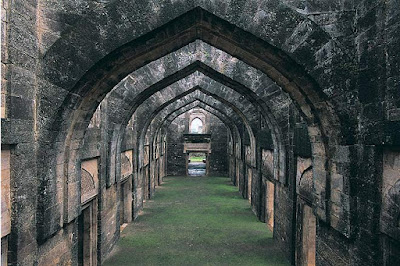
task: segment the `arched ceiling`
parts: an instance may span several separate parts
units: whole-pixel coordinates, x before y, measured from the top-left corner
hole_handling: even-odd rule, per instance
[[[40,126],[39,142],[52,144],[52,149],[66,158],[59,158],[68,165],[58,175],[67,177],[68,186],[72,186],[76,173],[75,167],[79,146],[91,117],[98,105],[109,92],[108,107],[113,113],[109,122],[115,126],[111,139],[116,140],[136,109],[146,101],[150,103],[163,98],[162,93],[155,93],[180,82],[194,80],[193,86],[202,86],[207,89],[219,87],[219,92],[211,91],[207,98],[234,96],[232,89],[243,95],[239,102],[246,100],[252,103],[240,109],[233,102],[230,107],[241,111],[249,122],[255,121],[253,113],[260,109],[276,139],[280,139],[281,121],[277,117],[288,110],[289,98],[304,116],[313,135],[313,145],[317,145],[319,160],[313,161],[325,169],[326,165],[325,156],[327,143],[334,144],[341,141],[339,118],[320,85],[324,84],[324,75],[311,75],[324,67],[319,64],[323,55],[314,55],[330,41],[330,37],[317,26],[292,10],[271,1],[264,6],[243,14],[239,17],[230,17],[221,9],[201,3],[201,7],[176,6],[178,13],[165,13],[168,8],[153,9],[145,4],[137,9],[126,8],[130,12],[136,12],[142,8],[147,10],[146,14],[157,14],[149,19],[142,33],[131,31],[126,37],[122,31],[137,29],[138,25],[122,27],[117,32],[114,27],[121,24],[121,17],[109,14],[113,20],[98,20],[100,16],[84,16],[82,27],[73,27],[48,48],[39,64],[40,74],[56,88],[64,92],[52,108],[53,114],[46,118]],[[155,68],[151,71],[151,62],[164,57],[194,43],[196,54],[176,58],[164,68],[155,62]],[[300,22],[305,25],[305,30],[301,44],[296,46],[292,36]],[[74,214],[68,215],[75,203],[66,202],[65,221],[69,221]],[[126,78],[135,71],[144,71],[141,79]],[[284,20],[268,17],[267,13],[291,16]],[[39,164],[49,164],[54,159],[50,156],[39,160]],[[214,51],[219,57],[207,57],[207,51]],[[178,72],[174,70],[173,65],[180,67],[193,60]],[[341,56],[339,47],[330,57]],[[100,8],[105,16],[109,6]],[[258,27],[254,18],[258,18],[263,27]],[[105,49],[100,48],[108,42],[113,43]],[[112,28],[121,38],[109,33]],[[116,86],[125,77],[124,86]],[[39,145],[40,149],[48,149],[48,145]],[[321,182],[325,182],[325,176],[320,174]],[[137,82],[128,89],[130,81]],[[278,141],[278,146],[283,144],[285,139]],[[47,202],[51,205],[51,200],[40,199]],[[254,23],[246,23],[247,18]],[[324,199],[320,203],[323,209]]]

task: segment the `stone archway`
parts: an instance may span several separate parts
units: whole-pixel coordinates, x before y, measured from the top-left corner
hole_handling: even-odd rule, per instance
[[[52,107],[55,114],[46,119],[38,130],[38,154],[42,155],[49,150],[48,156],[39,156],[39,190],[37,239],[41,243],[53,235],[62,226],[72,221],[79,213],[74,197],[74,192],[80,183],[76,168],[79,157],[79,147],[90,118],[98,104],[117,82],[127,73],[162,55],[174,50],[190,41],[201,39],[233,54],[238,58],[256,67],[269,75],[288,92],[306,119],[312,140],[315,167],[319,172],[314,176],[315,181],[316,200],[313,204],[319,218],[329,223],[331,219],[330,190],[329,181],[336,176],[330,175],[331,171],[335,171],[335,163],[330,161],[336,150],[335,145],[342,143],[340,126],[333,107],[316,81],[320,77],[316,74],[313,79],[307,69],[321,69],[316,62],[302,56],[290,35],[284,41],[272,38],[280,34],[285,35],[284,28],[297,29],[299,23],[306,27],[304,39],[312,39],[311,35],[321,33],[320,43],[307,44],[314,52],[330,41],[329,37],[315,25],[295,12],[282,6],[270,7],[270,12],[292,15],[285,25],[276,25],[274,33],[268,28],[270,35],[257,29],[258,21],[246,24],[236,18],[229,18],[214,7],[202,4],[201,8],[187,6],[177,9],[182,16],[168,23],[177,14],[169,15],[166,8],[153,19],[148,29],[148,33],[139,38],[133,34],[132,40],[115,40],[113,46],[114,52],[109,48],[88,53],[90,58],[83,58],[81,53],[76,53],[79,63],[75,64],[69,61],[68,66],[62,65],[70,54],[101,38],[94,35],[88,43],[86,38],[74,38],[85,35],[91,27],[104,27],[103,22],[96,24],[98,17],[86,18],[79,20],[88,22],[82,30],[72,27],[69,33],[60,37],[44,55],[39,66],[42,75],[46,80],[46,85],[54,84],[54,91],[60,91],[58,99]],[[110,140],[111,158],[119,156],[120,150],[116,143],[123,129],[117,127]],[[269,23],[270,19],[258,8],[244,16]],[[119,170],[112,158],[108,165],[113,172]],[[55,220],[49,223],[44,219],[47,214],[54,214]],[[72,49],[64,51],[58,50],[66,43],[71,44]],[[64,189],[55,185],[63,182]],[[146,98],[141,98],[135,104],[143,102]],[[109,25],[118,25],[119,19]],[[104,7],[115,6],[118,1]],[[347,228],[336,228],[346,232]],[[95,14],[101,7],[90,13]],[[60,193],[63,200],[59,203]],[[99,42],[97,48],[104,44]],[[63,116],[64,121],[57,120]],[[334,222],[332,227],[338,227]],[[102,32],[108,33],[109,29]],[[186,24],[181,21],[190,22]]]

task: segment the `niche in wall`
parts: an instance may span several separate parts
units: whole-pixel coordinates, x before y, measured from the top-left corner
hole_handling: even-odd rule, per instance
[[[273,151],[271,150],[262,149],[262,173],[270,178],[273,178],[274,168],[274,164]]]
[[[296,259],[296,265],[300,265],[304,266],[311,265],[315,265],[316,257],[316,217],[313,213],[312,208],[300,201],[298,205],[297,216],[297,222],[299,225],[297,228],[297,238]]]
[[[99,184],[98,173],[98,160],[99,159],[96,158],[87,160],[81,162],[81,204],[83,204],[87,202],[97,195],[98,191]]]
[[[123,180],[129,177],[133,172],[133,150],[128,150],[121,153],[121,180]]]
[[[275,188],[275,184],[267,180],[266,182],[265,180],[266,186],[266,215],[265,220],[268,227],[271,231],[273,231],[274,225],[274,206]]]
[[[97,266],[97,202],[95,198],[82,206],[82,211],[78,218],[78,265],[87,266]]]
[[[81,161],[81,213],[78,218],[78,265],[85,265],[93,266],[97,265],[97,196],[99,187],[98,158],[94,158],[92,159]]]

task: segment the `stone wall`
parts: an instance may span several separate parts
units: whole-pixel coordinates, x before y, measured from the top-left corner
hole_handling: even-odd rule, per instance
[[[227,176],[228,167],[227,154],[227,129],[223,122],[216,117],[212,115],[210,117],[209,128],[210,128],[209,132],[211,135],[211,153],[209,157],[209,176]]]
[[[185,114],[182,114],[173,121],[169,127],[167,133],[167,175],[186,176],[186,154],[183,153],[184,146],[183,139],[183,134],[187,132],[187,126],[185,126],[187,120]]]

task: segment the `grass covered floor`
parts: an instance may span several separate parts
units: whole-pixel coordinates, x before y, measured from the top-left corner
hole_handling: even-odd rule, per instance
[[[207,158],[204,156],[194,156],[189,158],[191,162],[201,162]]]
[[[231,185],[228,178],[214,177],[166,177],[162,186],[158,187],[154,199],[145,203],[143,214],[139,216],[137,220],[127,226],[121,234],[121,238],[112,252],[103,265],[289,265],[272,240],[272,234],[264,223],[259,222],[251,210],[248,201],[240,197],[236,187]]]

